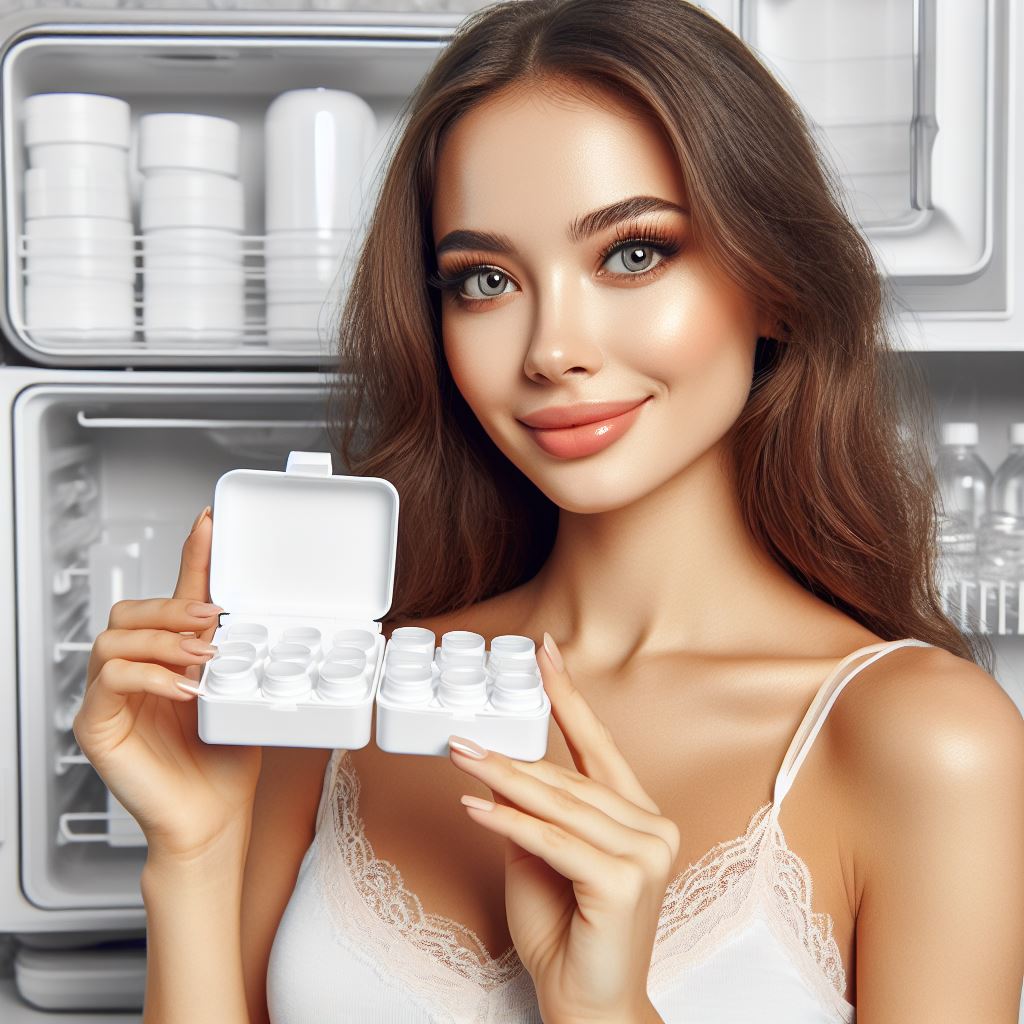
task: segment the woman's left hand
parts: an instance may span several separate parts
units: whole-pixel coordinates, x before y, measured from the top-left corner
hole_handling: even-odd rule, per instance
[[[505,837],[506,911],[510,933],[518,954],[533,980],[545,1024],[604,1021],[627,1024],[661,1020],[647,997],[647,981],[660,910],[681,842],[676,823],[665,817],[641,785],[605,726],[570,679],[556,646],[545,633],[545,647],[537,653],[544,685],[577,771],[546,761],[521,761],[490,751],[478,760],[450,746],[451,761],[490,788],[495,799],[489,811],[466,804],[469,815],[486,828]]]

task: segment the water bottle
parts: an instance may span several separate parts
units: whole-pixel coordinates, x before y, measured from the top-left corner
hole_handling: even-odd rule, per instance
[[[978,423],[957,422],[943,424],[941,430],[942,443],[938,455],[936,472],[941,504],[939,523],[939,541],[942,576],[956,580],[977,578],[978,530],[988,512],[992,485],[992,474],[976,450],[978,439]]]
[[[1024,423],[1013,423],[1010,428],[1010,449],[1006,458],[997,469],[993,477],[990,513],[984,517],[979,531],[978,546],[979,574],[982,579],[989,580],[999,589],[993,591],[995,612],[999,616],[996,627],[1010,629],[1016,625],[1019,589],[1024,578]]]
[[[1020,518],[1024,518],[1024,421],[1011,424],[1009,433],[1010,447],[1006,458],[997,469],[993,477],[991,508],[995,512],[1000,512]]]

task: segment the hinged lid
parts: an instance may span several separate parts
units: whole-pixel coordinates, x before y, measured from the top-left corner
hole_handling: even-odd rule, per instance
[[[393,590],[399,505],[398,493],[390,481],[380,478],[333,474],[330,453],[292,451],[285,472],[242,469],[231,470],[219,478],[214,492],[210,587],[212,600],[230,613],[287,614],[381,620],[390,608]]]

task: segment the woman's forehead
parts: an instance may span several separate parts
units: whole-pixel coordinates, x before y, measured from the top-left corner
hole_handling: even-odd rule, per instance
[[[450,129],[439,152],[433,208],[434,239],[456,229],[484,229],[511,234],[527,215],[532,232],[544,222],[560,232],[574,217],[632,195],[653,195],[685,207],[687,201],[678,162],[654,118],[644,117],[610,97],[606,104],[596,97],[551,93],[535,88],[498,93],[469,110]]]

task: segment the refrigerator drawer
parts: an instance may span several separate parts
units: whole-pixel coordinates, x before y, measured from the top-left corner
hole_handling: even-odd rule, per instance
[[[4,244],[1,251],[6,295],[0,325],[13,344],[33,362],[48,365],[244,365],[313,366],[333,363],[333,328],[373,201],[379,166],[402,107],[445,43],[459,16],[420,17],[297,14],[277,25],[274,15],[219,11],[216,23],[161,21],[157,11],[138,24],[92,20],[88,11],[76,11],[74,23],[24,25],[15,31],[0,21],[0,78],[2,82]],[[243,274],[245,317],[241,335],[210,326],[224,313],[210,313],[209,325],[191,326],[187,345],[142,330],[147,258],[139,211],[143,179],[138,169],[138,118],[156,112],[206,114],[230,119],[240,125],[239,173],[244,201],[244,232],[227,240],[236,248],[223,273]],[[298,260],[291,247],[279,258],[287,270],[288,300],[267,308],[265,261],[264,120],[269,103],[283,92],[318,87],[354,93],[371,106],[376,123],[371,152],[356,183],[354,225]],[[94,93],[116,97],[129,103],[131,126],[128,177],[133,235],[125,239],[78,238],[85,216],[61,218],[68,223],[69,239],[25,236],[28,226],[39,231],[37,214],[27,226],[25,183],[28,160],[23,105],[28,96],[51,92]],[[107,307],[101,309],[95,289],[80,296],[81,314],[64,316],[46,297],[58,270],[61,283],[86,279],[83,274],[115,273],[134,252],[134,285],[110,279]],[[182,295],[216,297],[198,278],[174,285]],[[271,234],[272,253],[296,242],[286,231]],[[30,302],[25,290],[30,251],[36,276]],[[86,254],[100,244],[117,249],[99,262]],[[132,317],[124,289],[134,290],[134,327],[124,319]],[[312,273],[327,284],[305,287]]]

